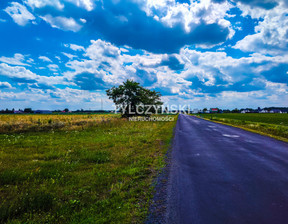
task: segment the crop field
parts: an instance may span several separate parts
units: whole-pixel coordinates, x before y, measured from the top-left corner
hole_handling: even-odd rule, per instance
[[[153,192],[151,185],[158,171],[164,164],[164,156],[170,144],[176,120],[176,115],[174,122],[130,122],[115,115],[0,115],[0,223],[141,223],[146,217],[149,205],[149,201]]]
[[[120,115],[114,114],[103,114],[97,115],[89,114],[77,115],[73,114],[61,115],[46,115],[42,114],[36,115],[30,115],[23,114],[19,115],[0,115],[0,133],[15,132],[37,131],[58,130],[80,130],[84,127],[94,126],[96,122],[97,123],[104,121],[109,121],[120,117]]]
[[[270,135],[270,136],[278,138],[285,141],[288,141],[288,114],[268,114],[254,113],[256,114],[250,113],[245,114],[235,113],[224,113],[222,114],[204,114],[198,115],[207,119],[211,119],[217,121],[245,128],[257,131],[257,132]]]

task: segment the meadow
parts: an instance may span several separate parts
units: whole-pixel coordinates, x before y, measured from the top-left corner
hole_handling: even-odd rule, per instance
[[[140,223],[144,221],[147,215],[150,200],[153,194],[152,183],[160,168],[164,166],[165,153],[169,147],[176,121],[176,116],[174,122],[130,122],[115,115],[0,115],[0,223]]]
[[[91,114],[51,114],[47,115],[43,114],[34,115],[25,114],[17,115],[13,115],[7,114],[9,115],[0,115],[0,133],[22,132],[33,131],[63,130],[80,130],[84,127],[92,126],[96,123],[112,120],[120,117],[120,115],[114,114],[99,114],[95,115]]]
[[[258,113],[248,113],[244,114],[238,113],[224,113],[222,114],[199,114],[198,116],[220,122],[228,124],[257,132],[261,134],[265,134],[278,139],[283,140],[288,142],[288,114],[278,114],[262,113],[264,114]]]

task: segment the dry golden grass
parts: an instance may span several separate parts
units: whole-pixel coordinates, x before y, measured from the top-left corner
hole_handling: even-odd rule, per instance
[[[152,196],[152,182],[157,172],[164,164],[164,156],[170,144],[176,120],[172,122],[131,122],[116,115],[2,115],[1,120],[1,129],[10,128],[10,132],[0,133],[0,223],[70,223],[95,223],[99,224],[110,223],[143,223],[147,216],[149,201]],[[44,131],[44,127],[56,127],[61,129]],[[18,133],[13,133],[13,127],[17,127]],[[62,122],[62,126],[54,126]],[[43,131],[28,131],[38,129]],[[68,130],[82,128],[82,130]]]
[[[119,119],[120,115],[114,114],[105,114],[101,115],[85,114],[81,115],[75,114],[69,114],[65,115],[59,115],[0,115],[0,133],[15,132],[36,131],[51,130],[58,129],[63,130],[61,129],[68,130],[81,130],[83,127],[92,126],[101,122],[110,122],[116,120],[114,119]]]

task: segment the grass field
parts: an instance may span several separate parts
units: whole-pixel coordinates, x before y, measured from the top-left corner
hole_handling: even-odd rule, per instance
[[[20,115],[0,115],[0,133],[15,132],[39,131],[58,130],[81,130],[83,126],[86,128],[89,126],[94,126],[96,123],[109,120],[113,120],[115,118],[119,118],[120,115],[114,114],[109,114],[93,115],[89,114],[77,115],[73,114],[61,115],[43,115],[45,114],[37,115],[22,114]]]
[[[164,164],[163,159],[170,143],[175,122],[129,122],[114,115],[0,115],[0,122],[0,218],[0,222],[5,223],[140,223],[145,219],[152,193],[151,183],[157,172]]]
[[[261,133],[266,134],[279,139],[286,141],[288,141],[288,114],[262,114],[254,113],[256,114],[249,113],[245,114],[235,113],[225,113],[221,114],[204,114],[198,115],[208,119],[212,119],[212,120],[221,122],[234,125],[235,126],[246,128]]]

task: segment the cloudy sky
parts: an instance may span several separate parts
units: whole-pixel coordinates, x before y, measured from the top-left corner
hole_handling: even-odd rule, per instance
[[[34,109],[62,109],[66,107],[70,109],[101,109],[101,99],[104,103],[104,109],[111,109],[113,104],[106,98],[105,89],[119,84],[128,79],[133,79],[148,88],[160,91],[166,104],[189,104],[193,108],[213,107],[230,108],[277,106],[288,106],[288,0],[24,0],[6,1],[0,0],[0,109],[32,107]]]

